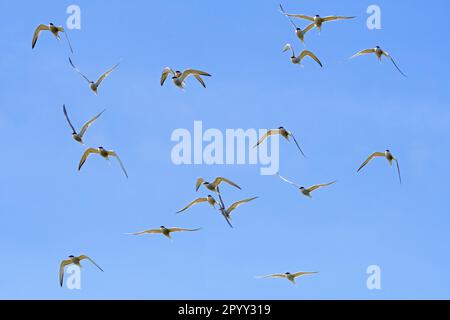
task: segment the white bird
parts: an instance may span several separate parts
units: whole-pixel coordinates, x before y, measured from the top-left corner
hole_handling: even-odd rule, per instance
[[[92,260],[92,259],[85,255],[81,255],[77,257],[73,255],[70,255],[69,257],[61,262],[60,267],[59,273],[60,285],[62,287],[65,268],[67,265],[74,264],[81,268],[82,267],[80,263],[81,261],[86,259],[90,261],[92,263],[99,269],[103,272],[103,269]]]
[[[311,193],[316,190],[333,184],[337,182],[338,181],[329,182],[331,183],[321,184],[315,185],[308,188],[303,187],[298,185],[293,182],[290,181],[283,177],[278,173],[276,174],[284,181],[296,187],[303,195],[307,197],[312,198]]]
[[[307,20],[313,22],[317,28],[320,34],[323,23],[332,21],[353,19],[356,17],[354,16],[330,16],[322,17],[319,15],[312,16],[308,16],[303,14],[291,14],[285,13],[286,16],[298,18]]]
[[[355,58],[356,57],[368,54],[375,54],[381,64],[382,57],[384,56],[390,59],[390,60],[399,72],[405,77],[407,77],[398,66],[390,54],[382,49],[380,46],[376,46],[375,48],[367,49],[361,51],[352,56],[351,59]]]
[[[292,63],[301,65],[302,60],[307,56],[311,57],[314,61],[315,60],[322,68],[323,66],[321,62],[317,57],[317,56],[310,51],[306,50],[304,50],[297,56],[296,57],[292,47],[291,44],[287,43],[283,48],[283,52],[285,52],[291,49],[292,55],[290,58]]]
[[[273,135],[280,135],[288,141],[289,141],[289,137],[292,137],[299,150],[302,154],[305,158],[306,157],[295,137],[292,132],[288,131],[283,127],[282,126],[277,129],[271,129],[262,137],[260,139],[254,147],[254,148],[257,147],[268,138]]]
[[[283,274],[274,274],[258,277],[259,278],[284,278],[288,280],[294,284],[295,286],[296,284],[295,279],[302,276],[316,274],[319,272],[299,272],[291,274],[290,272],[287,272]]]
[[[296,25],[292,20],[286,13],[283,8],[281,4],[280,3],[280,8],[281,12],[289,21],[294,28],[296,36],[300,39],[303,44],[304,44],[305,40],[304,40],[306,33],[315,27],[315,23],[314,22],[310,24],[304,29],[303,30]]]
[[[201,186],[202,185],[203,185],[209,190],[217,193],[218,192],[217,187],[223,182],[227,183],[239,189],[241,189],[238,185],[231,181],[225,178],[221,177],[217,177],[212,183],[206,181],[202,178],[199,178],[196,183],[196,191],[198,191]]]
[[[178,213],[184,212],[185,211],[194,205],[205,202],[207,202],[212,206],[215,208],[217,201],[210,195],[209,195],[205,198],[198,198],[189,203],[187,206],[177,212]]]
[[[69,56],[69,61],[71,65],[77,73],[79,73],[89,84],[90,89],[97,95],[98,94],[97,90],[100,85],[104,79],[110,75],[113,71],[120,63],[116,64],[100,76],[95,82],[86,77],[83,73],[80,72],[78,68],[74,65],[72,61]]]
[[[191,232],[200,230],[200,228],[195,229],[191,229],[177,228],[178,227],[172,228],[167,228],[161,225],[159,229],[151,229],[140,232],[133,233],[129,233],[129,235],[135,235],[154,234],[161,234],[170,239],[171,239],[171,233],[176,232]]]
[[[188,69],[182,72],[180,71],[174,71],[170,67],[166,67],[163,71],[160,82],[160,83],[162,87],[169,74],[172,74],[172,79],[174,84],[178,87],[182,89],[184,89],[185,85],[185,81],[188,76],[192,75],[201,83],[204,88],[206,88],[206,87],[205,83],[201,77],[202,76],[211,76],[210,74],[203,71],[192,69]]]
[[[358,172],[365,166],[373,159],[377,157],[382,157],[386,158],[391,166],[392,166],[392,162],[395,161],[396,163],[398,174],[399,179],[400,183],[402,182],[400,170],[398,160],[394,157],[390,151],[391,150],[387,150],[384,152],[376,152],[369,156],[359,168],[357,171]]]
[[[49,25],[40,24],[35,30],[32,41],[32,48],[33,50],[35,46],[40,35],[41,31],[49,31],[54,35],[57,40],[61,40],[59,34],[60,32],[65,34],[71,51],[73,53],[72,47],[69,40],[67,34],[62,26],[56,26],[52,23],[49,23]]]
[[[87,130],[97,118],[99,118],[105,110],[104,110],[98,114],[90,120],[84,124],[79,133],[76,131],[69,118],[67,112],[65,105],[63,105],[63,112],[65,116],[68,123],[72,130],[72,135],[73,139],[82,144],[84,144],[83,141],[83,137]]]
[[[123,164],[121,160],[116,152],[111,150],[107,150],[102,147],[97,147],[99,148],[88,148],[83,154],[79,164],[78,170],[80,170],[90,154],[98,154],[104,158],[108,160],[110,156],[115,157],[118,161],[126,177],[128,178],[128,175]]]

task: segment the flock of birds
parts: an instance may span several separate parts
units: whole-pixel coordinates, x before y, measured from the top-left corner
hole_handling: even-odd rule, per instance
[[[241,205],[248,203],[259,197],[253,197],[238,201],[229,206],[225,206],[220,189],[220,186],[224,183],[241,190],[237,184],[223,177],[217,177],[211,183],[200,177],[195,184],[197,192],[202,186],[216,195],[218,200],[211,194],[197,198],[176,213],[183,213],[195,205],[207,202],[214,209],[218,209],[230,227],[233,227],[231,223],[231,213]],[[306,34],[316,27],[320,34],[324,23],[341,20],[349,20],[356,17],[340,16],[310,16],[302,14],[291,14],[286,12],[280,3],[280,12],[286,16],[293,27],[297,38],[304,44]],[[160,83],[162,87],[170,74],[174,85],[181,89],[185,89],[185,81],[191,75],[206,89],[205,83],[202,77],[211,77],[209,73],[194,69],[189,69],[182,71],[175,71],[169,67],[165,67],[162,73]],[[117,152],[100,147],[86,149],[79,162],[78,170],[80,170],[91,154],[96,154],[108,160],[112,157],[116,158],[124,174],[128,178],[127,172]],[[72,131],[72,136],[75,141],[84,145],[84,136],[91,125],[103,114],[104,110],[85,123],[78,132],[72,124],[65,105],[63,105],[63,113]],[[32,48],[34,48],[42,31],[49,31],[60,41],[60,32],[65,34],[71,52],[74,53],[66,32],[63,27],[51,23],[47,25],[40,24],[35,31],[32,42]],[[91,80],[80,71],[69,56],[70,66],[87,81],[91,90],[97,95],[99,87],[104,80],[118,67],[119,63],[115,64],[95,81]],[[151,229],[128,234],[132,235],[159,234],[171,239],[171,233],[182,232],[193,232],[201,229],[191,229],[160,226],[159,228]],[[66,266],[73,264],[81,267],[81,260],[87,260],[94,264],[100,271],[104,270],[87,255],[71,256],[61,262],[59,272],[60,285],[62,286]],[[268,131],[256,144],[255,148],[272,136],[279,135],[288,141],[292,138],[302,155],[306,157],[293,133],[282,127]],[[368,157],[357,170],[357,173],[372,160],[379,157],[386,159],[391,166],[396,163],[400,184],[401,178],[398,161],[389,150],[382,152],[375,152]],[[305,57],[310,57],[322,67],[322,63],[315,54],[308,50],[304,50],[296,56],[292,45],[288,43],[283,47],[283,52],[291,50],[291,63],[300,64]],[[351,57],[352,58],[368,54],[375,54],[380,61],[383,56],[388,58],[402,75],[405,76],[395,62],[391,55],[377,45],[375,48],[362,50]],[[302,195],[311,198],[311,193],[321,188],[327,187],[337,182],[313,185],[309,187],[303,187],[277,174],[281,180],[296,187]],[[267,275],[261,278],[284,278],[295,284],[296,278],[306,275],[316,274],[318,272],[301,272],[293,273],[288,272]],[[291,18],[306,20],[311,23],[303,29],[299,28]]]

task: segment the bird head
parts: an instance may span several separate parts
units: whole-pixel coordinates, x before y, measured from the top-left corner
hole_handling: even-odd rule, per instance
[[[201,184],[205,185],[208,185],[210,183],[206,181]]]
[[[387,153],[390,153],[390,150],[386,150]]]
[[[208,195],[207,198],[212,198],[212,195]]]
[[[300,190],[305,190],[305,187],[300,187]]]
[[[74,258],[76,256],[72,255],[67,256],[70,258]]]
[[[100,150],[104,150],[105,149],[101,146],[97,148]]]
[[[176,77],[178,77],[182,75],[182,72],[178,70],[176,71],[175,72]]]
[[[281,126],[277,128],[280,130],[285,130],[285,128]]]
[[[54,26],[54,24],[50,22],[49,24],[50,26]]]
[[[285,275],[290,275],[291,273],[290,272],[286,272]]]
[[[315,18],[320,18],[320,15],[317,14],[316,13]]]
[[[165,229],[165,226],[160,226],[160,229]]]

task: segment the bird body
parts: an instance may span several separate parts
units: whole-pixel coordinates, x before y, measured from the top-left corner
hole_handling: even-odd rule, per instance
[[[217,193],[218,191],[217,187],[223,182],[224,182],[239,189],[241,189],[238,185],[231,181],[225,178],[221,177],[217,177],[212,183],[206,181],[202,178],[199,178],[196,183],[196,191],[198,191],[201,185],[203,185],[209,190]]]
[[[111,150],[106,150],[106,149],[102,147],[97,147],[99,148],[88,148],[83,154],[79,164],[78,170],[80,170],[83,165],[91,153],[92,154],[98,154],[104,158],[108,160],[110,156],[114,157],[118,160],[120,167],[121,165],[122,170],[128,179],[128,175],[124,166],[120,158],[116,152]]]
[[[323,65],[316,55],[310,51],[306,50],[304,50],[297,56],[296,57],[293,47],[292,48],[291,44],[287,43],[283,48],[283,52],[285,52],[289,50],[291,50],[292,55],[291,55],[290,59],[293,64],[297,64],[301,65],[302,60],[306,57],[308,56],[318,63],[322,68],[323,66]]]
[[[288,280],[293,284],[296,285],[296,283],[295,279],[302,276],[316,274],[319,272],[299,272],[295,273],[285,272],[287,273],[277,274],[273,274],[265,276],[259,277],[260,278],[284,278]]]
[[[83,139],[83,137],[87,130],[92,124],[95,120],[99,118],[105,110],[104,110],[84,124],[80,131],[78,133],[72,124],[68,116],[67,111],[65,105],[63,105],[63,112],[65,116],[68,123],[72,130],[72,136],[74,140],[82,144],[84,144]]]
[[[156,229],[151,229],[143,231],[142,232],[130,233],[130,235],[135,235],[154,234],[161,234],[170,239],[171,239],[171,233],[176,232],[192,232],[200,230],[200,228],[195,229],[175,228],[167,228],[164,226],[160,226],[160,228]]]
[[[392,154],[390,150],[386,150],[383,152],[375,152],[367,158],[359,168],[358,168],[357,172],[361,171],[371,160],[377,157],[385,157],[388,162],[391,167],[394,161],[396,162],[396,163],[398,174],[399,179],[400,183],[402,182],[400,169],[398,161]]]
[[[211,75],[210,74],[203,71],[198,70],[194,69],[187,69],[182,72],[177,70],[178,71],[173,71],[173,69],[169,67],[164,68],[164,69],[162,73],[160,82],[161,86],[163,85],[169,74],[172,74],[172,80],[175,85],[180,89],[184,89],[185,85],[185,79],[189,76],[191,75],[195,77],[201,84],[205,89],[206,87],[205,83],[201,77],[202,76],[206,76],[210,77]]]
[[[310,16],[302,14],[292,14],[284,13],[286,16],[298,18],[310,21],[316,26],[320,34],[323,24],[326,22],[334,21],[339,20],[346,20],[356,18],[353,16],[331,16],[321,17],[320,15]]]
[[[351,57],[351,59],[352,59],[359,56],[370,54],[375,54],[375,55],[380,62],[381,64],[382,58],[383,56],[387,57],[393,64],[399,72],[400,73],[405,77],[408,77],[403,72],[398,66],[393,58],[387,51],[383,50],[380,46],[376,46],[375,48],[365,49],[358,52]]]

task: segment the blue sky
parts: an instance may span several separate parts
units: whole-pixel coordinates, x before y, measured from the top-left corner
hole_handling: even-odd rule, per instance
[[[449,150],[446,138],[450,134],[448,38],[448,1],[335,1],[283,1],[286,10],[299,13],[357,15],[357,20],[326,24],[320,37],[315,29],[307,35],[306,44],[324,63],[323,71],[313,61],[305,61],[303,68],[293,65],[281,50],[286,41],[292,43],[298,52],[302,47],[285,18],[278,11],[278,1],[75,1],[4,2],[0,1],[0,15],[5,27],[0,30],[0,143],[2,147],[0,195],[0,275],[0,298],[47,299],[345,299],[450,298],[450,250]],[[178,128],[192,129],[195,120],[202,120],[204,128],[272,128],[282,125],[294,132],[309,157],[302,160],[294,146],[281,141],[281,173],[305,186],[337,179],[336,185],[316,193],[311,201],[274,176],[260,176],[258,166],[175,166],[170,159],[172,131]],[[173,214],[195,197],[194,182],[200,176],[210,179],[224,175],[242,186],[242,191],[224,187],[227,203],[257,195],[259,199],[237,210],[232,231],[213,209],[199,205],[183,216]],[[68,64],[68,47],[43,33],[33,51],[30,44],[35,27],[41,23],[66,24],[66,8],[72,3],[81,6],[81,30],[70,30],[75,62],[82,71],[93,78],[123,58],[117,70],[102,84],[97,98]],[[115,161],[110,167],[102,158],[91,158],[80,173],[76,168],[84,148],[72,140],[61,109],[64,102],[76,127],[106,107],[106,111],[85,136],[88,145],[112,148],[120,154],[131,178],[126,180]],[[68,255],[86,253],[104,268],[104,274],[85,262],[80,291],[58,287],[58,263]],[[212,73],[205,90],[190,78],[185,93],[168,82],[162,89],[158,79],[165,66],[181,69],[195,67]],[[202,227],[198,233],[176,234],[173,243],[160,236],[130,237],[123,233],[161,226]],[[400,161],[404,183],[399,185],[395,171],[382,159],[372,162],[357,176],[356,169],[370,153],[390,148]],[[380,65],[373,56],[347,60],[355,52],[378,44],[389,51],[409,78],[403,78],[387,60]],[[296,287],[280,279],[255,279],[256,275],[301,270],[321,272],[317,275],[300,279]],[[366,288],[366,267],[375,264],[382,268],[382,290],[372,292]],[[382,30],[368,30],[366,8],[375,3],[382,9]]]

